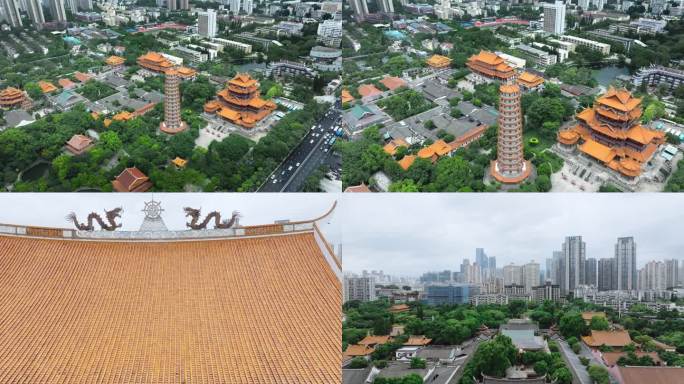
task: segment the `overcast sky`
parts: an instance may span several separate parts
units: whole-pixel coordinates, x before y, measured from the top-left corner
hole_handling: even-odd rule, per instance
[[[684,258],[684,194],[538,194],[500,193],[493,194],[354,194],[353,198],[343,198],[342,223],[343,265],[346,272],[360,272],[364,270],[382,270],[386,273],[404,276],[420,276],[423,272],[448,269],[457,271],[463,259],[468,258],[473,262],[476,247],[482,247],[489,256],[497,256],[497,268],[512,262],[519,264],[535,260],[544,268],[545,259],[551,257],[553,251],[560,249],[565,236],[581,235],[586,243],[587,257],[600,258],[613,256],[616,237],[634,236],[637,244],[637,263],[639,268],[648,261],[669,258]]]
[[[152,194],[96,193],[83,193],[53,194],[47,193],[25,194],[13,194],[5,193],[0,195],[0,223],[59,227],[64,228],[73,226],[64,217],[73,210],[82,222],[90,212],[95,211],[103,216],[105,209],[110,210],[116,207],[123,207],[122,217],[119,222],[124,226],[119,230],[137,230],[142,222],[144,202],[153,199],[161,202],[161,206],[164,210],[162,217],[167,227],[172,230],[180,230],[187,229],[185,223],[189,221],[183,211],[184,207],[202,208],[202,217],[213,210],[219,210],[227,219],[235,209],[241,213],[240,223],[244,225],[267,224],[281,219],[300,220],[316,218],[327,212],[338,196],[329,194],[284,194],[224,193],[156,193]],[[339,207],[332,218],[319,223],[329,241],[338,244],[340,236],[340,226],[335,222],[339,212]]]

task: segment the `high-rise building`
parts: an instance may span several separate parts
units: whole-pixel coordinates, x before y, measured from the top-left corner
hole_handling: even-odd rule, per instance
[[[590,5],[590,0],[578,0],[578,6],[582,8],[582,10],[588,10]]]
[[[490,172],[492,177],[498,182],[506,184],[517,184],[525,180],[530,175],[532,167],[531,162],[524,159],[523,150],[523,123],[521,109],[521,91],[519,86],[514,84],[501,84],[499,88],[500,95],[498,125],[497,159],[491,162]]]
[[[562,246],[563,258],[563,269],[560,282],[562,293],[565,294],[575,291],[573,290],[582,283],[584,279],[584,269],[586,254],[586,245],[581,236],[570,236],[565,238],[565,240]]]
[[[375,286],[375,282],[373,277],[352,277],[344,276],[344,302],[356,300],[365,302],[368,301],[373,301],[376,299]]]
[[[671,289],[676,287],[679,283],[679,264],[677,259],[671,259],[669,260],[665,260],[666,278],[666,289]]]
[[[463,284],[452,284],[448,285],[430,285],[425,288],[427,305],[444,305],[465,304],[469,303],[470,297],[479,294],[479,287],[473,285]]]
[[[537,262],[531,261],[523,266],[522,271],[523,279],[523,284],[527,293],[531,293],[533,287],[539,286],[540,266]]]
[[[215,37],[217,33],[217,14],[215,10],[211,9],[208,9],[204,12],[198,12],[198,33],[202,36],[209,38]]]
[[[364,21],[369,14],[367,3],[366,0],[350,0],[350,5],[354,13],[356,21]]]
[[[167,0],[166,5],[167,3],[167,8],[170,10],[176,10],[178,9],[177,5],[177,1],[179,0]]]
[[[240,12],[241,5],[241,1],[239,0],[229,0],[229,8],[231,12],[235,15],[238,15]]]
[[[242,10],[243,10],[245,14],[250,15],[253,13],[253,0],[243,0]]]
[[[188,10],[190,9],[189,4],[189,0],[179,0],[179,9],[184,10]]]
[[[27,0],[26,3],[27,10],[29,17],[33,24],[37,29],[42,29],[43,24],[45,23],[45,19],[42,7],[41,0]]]
[[[543,3],[544,17],[544,31],[551,34],[560,35],[564,34],[566,21],[565,19],[566,11],[564,2],[558,0],[553,3]]]
[[[92,0],[79,0],[79,5],[78,7],[84,10],[93,10],[93,7]]]
[[[649,261],[638,273],[639,280],[638,289],[643,290],[666,290],[666,280],[667,276],[665,263],[660,261]]]
[[[496,257],[494,256],[490,256],[488,259],[488,267],[492,272],[496,271]]]
[[[597,282],[597,262],[595,258],[587,258],[585,264],[584,280],[583,284],[592,286],[596,287],[598,283]]]
[[[613,267],[613,283],[616,290],[636,290],[637,288],[636,250],[636,245],[633,237],[621,237],[623,238],[618,238],[615,247],[615,263]]]
[[[18,4],[16,0],[1,0],[1,3],[3,10],[5,20],[9,23],[10,27],[15,28],[19,28],[23,26],[23,25],[19,11]]]
[[[377,4],[378,8],[379,11],[385,13],[394,13],[394,11],[393,0],[377,0]]]
[[[50,8],[51,14],[53,21],[63,22],[67,22],[64,0],[50,0]]]
[[[592,0],[593,3],[597,9],[598,10],[600,11],[604,9],[606,1],[607,0]]]
[[[451,7],[451,0],[440,0],[440,3],[434,7],[434,11],[436,15],[439,19],[450,20],[453,16],[453,10]]]
[[[598,260],[598,291],[607,291],[616,289],[617,284],[613,282],[614,268],[615,261],[614,258],[603,258]]]
[[[78,11],[79,5],[79,0],[68,0],[65,2],[66,8],[68,8],[72,13],[76,13]]]
[[[475,253],[476,253],[475,258],[476,262],[482,267],[480,268],[487,269],[489,266],[489,259],[485,252],[483,248],[476,248]]]
[[[510,264],[503,267],[504,285],[518,285],[523,286],[523,271],[522,267],[514,264]]]
[[[180,105],[181,101],[180,96],[180,78],[177,71],[172,69],[166,72],[165,76],[164,115],[164,119],[160,125],[160,131],[170,134],[175,134],[183,131],[188,128],[187,124],[181,120]]]
[[[547,271],[546,280],[550,281],[554,284],[560,284],[560,276],[563,257],[563,253],[560,251],[553,251],[551,259],[546,259],[551,262],[547,262]]]

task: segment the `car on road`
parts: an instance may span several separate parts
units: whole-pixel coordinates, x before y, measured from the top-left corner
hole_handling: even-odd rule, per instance
[[[290,165],[287,170],[290,171],[294,168],[292,167],[294,166]]]

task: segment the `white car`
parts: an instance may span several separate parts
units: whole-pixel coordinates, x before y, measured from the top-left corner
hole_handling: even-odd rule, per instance
[[[314,142],[314,141],[312,138],[310,141],[310,144],[313,144]]]
[[[299,162],[297,162],[295,166],[298,167],[299,167],[301,163]]]
[[[294,168],[293,167],[292,165],[288,167],[288,171],[290,171]]]
[[[279,180],[275,179],[271,182],[274,184],[278,182],[278,181]]]

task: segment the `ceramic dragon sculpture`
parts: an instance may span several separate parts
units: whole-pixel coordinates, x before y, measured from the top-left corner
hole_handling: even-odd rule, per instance
[[[72,222],[78,230],[85,231],[94,231],[94,221],[100,226],[102,230],[113,231],[122,226],[121,224],[116,223],[116,219],[121,217],[122,208],[118,207],[108,211],[105,209],[105,216],[108,222],[105,222],[99,214],[95,212],[90,213],[87,218],[87,223],[80,223],[77,218],[76,214],[72,212],[66,217],[67,221]]]
[[[190,222],[185,224],[190,228],[194,230],[205,229],[212,219],[214,220],[214,228],[225,229],[233,227],[237,222],[240,216],[239,211],[234,211],[230,219],[221,221],[221,214],[217,211],[213,211],[206,215],[206,216],[202,222],[200,222],[201,209],[197,209],[186,207],[184,209],[186,217],[190,217],[192,218]]]

